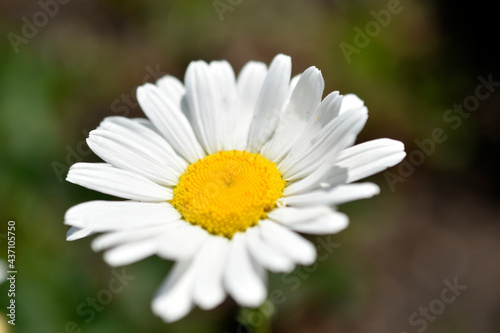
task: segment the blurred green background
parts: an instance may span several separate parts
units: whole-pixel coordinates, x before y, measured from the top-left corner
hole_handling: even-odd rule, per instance
[[[480,77],[500,81],[497,20],[493,4],[450,1],[400,1],[378,1],[252,1],[248,0],[194,1],[101,1],[65,0],[52,7],[43,5],[54,1],[1,0],[0,7],[0,109],[0,258],[6,258],[6,230],[9,219],[17,222],[17,263],[16,326],[4,326],[8,284],[0,284],[0,332],[218,332],[246,332],[237,326],[238,307],[230,300],[211,312],[196,310],[179,322],[166,325],[149,310],[152,297],[170,268],[170,263],[154,257],[126,267],[125,273],[134,277],[122,291],[93,311],[87,298],[102,297],[114,273],[90,247],[90,238],[66,243],[63,215],[72,204],[107,197],[63,181],[69,166],[78,161],[98,161],[85,144],[86,135],[107,115],[143,116],[133,97],[136,86],[169,73],[182,79],[187,65],[192,60],[228,59],[237,72],[249,59],[269,62],[277,52],[292,55],[294,75],[313,65],[322,70],[326,83],[325,92],[357,93],[370,109],[370,118],[358,142],[386,136],[405,142],[411,160],[369,179],[381,185],[381,194],[373,199],[342,205],[341,210],[350,214],[351,227],[336,236],[310,238],[318,244],[322,260],[311,268],[299,268],[291,275],[270,275],[269,288],[276,304],[273,310],[269,303],[259,311],[239,314],[241,321],[256,325],[270,313],[273,332],[368,332],[372,333],[431,332],[500,332],[500,225],[498,155],[500,145],[499,116],[500,95],[493,85],[488,97],[473,103]],[[416,324],[410,318],[421,308],[439,305],[445,282],[456,280],[468,288],[436,315]],[[414,140],[431,140],[434,129],[441,128],[447,139],[435,145],[434,152],[425,156]],[[374,17],[389,7],[398,9],[381,26]],[[447,110],[468,101],[472,112],[455,113]],[[39,26],[33,30],[23,26],[35,19]],[[363,39],[358,31],[368,28],[368,35]],[[324,243],[335,243],[335,247],[324,249]],[[54,15],[39,14],[45,8]]]

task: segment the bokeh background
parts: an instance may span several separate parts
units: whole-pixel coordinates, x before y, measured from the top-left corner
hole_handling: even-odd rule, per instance
[[[480,101],[474,111],[458,116],[446,110],[475,96],[480,77],[500,81],[497,19],[493,2],[400,0],[401,10],[370,36],[367,45],[356,44],[357,28],[363,30],[374,18],[372,11],[386,10],[395,0],[315,1],[204,0],[174,1],[61,0],[54,15],[43,22],[43,4],[53,1],[2,0],[0,7],[0,236],[1,258],[6,258],[6,221],[17,221],[17,318],[15,327],[4,325],[8,284],[0,285],[0,332],[103,332],[247,332],[235,318],[256,328],[256,332],[346,332],[395,333],[432,332],[479,333],[500,332],[500,219],[498,161],[500,143],[499,86],[492,86],[489,96]],[[358,142],[386,136],[403,141],[414,160],[389,170],[398,180],[390,186],[385,173],[369,178],[380,185],[383,192],[376,198],[344,205],[340,209],[350,215],[351,227],[336,236],[312,238],[326,256],[312,268],[299,268],[291,275],[270,275],[269,288],[280,302],[252,312],[240,311],[230,299],[213,311],[194,311],[184,319],[168,326],[150,312],[150,300],[171,266],[169,262],[153,257],[125,268],[126,274],[134,277],[123,290],[93,310],[87,299],[103,296],[114,273],[90,247],[90,238],[66,243],[63,215],[72,204],[107,197],[63,181],[68,167],[78,161],[98,161],[85,144],[86,135],[107,115],[143,116],[134,99],[135,87],[169,73],[181,78],[190,60],[228,59],[237,72],[248,59],[269,62],[277,52],[292,55],[294,75],[313,65],[321,69],[326,81],[326,92],[357,93],[370,109],[370,118]],[[409,318],[422,307],[438,306],[446,280],[467,286],[455,300],[429,319],[412,324]],[[447,140],[436,144],[433,153],[423,156],[415,140],[429,140],[435,128],[441,128]],[[22,27],[35,16],[41,26],[34,31]],[[354,46],[359,50],[346,57],[340,45]],[[328,251],[321,244],[337,244]],[[267,324],[259,324],[266,316]]]

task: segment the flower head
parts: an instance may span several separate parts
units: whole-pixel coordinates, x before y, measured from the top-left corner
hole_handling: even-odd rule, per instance
[[[129,264],[152,255],[175,261],[174,267],[153,300],[153,311],[167,321],[175,321],[184,316],[196,305],[204,309],[215,308],[229,295],[242,306],[257,307],[266,299],[265,271],[291,272],[297,264],[308,265],[314,262],[317,254],[314,245],[297,233],[320,234],[337,233],[348,226],[348,216],[335,210],[339,204],[376,195],[380,189],[373,183],[352,183],[401,162],[405,155],[403,143],[388,139],[379,139],[352,146],[368,117],[364,103],[354,95],[343,96],[334,91],[322,100],[324,81],[319,70],[313,67],[291,79],[291,58],[278,54],[269,66],[259,62],[248,62],[236,78],[231,66],[226,61],[192,62],[187,69],[184,84],[172,76],[165,76],[152,85],[148,83],[138,88],[137,98],[148,119],[130,119],[122,117],[108,117],[88,136],[88,145],[105,163],[76,163],[70,169],[67,180],[78,185],[129,200],[125,201],[90,201],[71,207],[65,215],[65,223],[72,226],[66,239],[74,240],[96,233],[103,233],[92,241],[93,250],[105,250],[104,259],[112,266]]]

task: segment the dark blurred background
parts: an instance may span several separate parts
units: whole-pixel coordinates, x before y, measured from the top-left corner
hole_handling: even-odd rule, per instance
[[[8,283],[0,284],[0,332],[229,332],[239,332],[235,316],[260,332],[346,332],[394,333],[433,332],[478,333],[500,332],[500,220],[498,160],[500,141],[500,89],[498,17],[494,2],[381,0],[331,1],[286,1],[214,0],[85,1],[81,0],[39,1],[2,0],[0,7],[0,227],[1,259],[6,257],[6,230],[9,219],[17,222],[17,313],[15,330],[5,324]],[[151,313],[151,298],[170,268],[170,263],[154,257],[126,267],[125,273],[134,277],[120,293],[107,293],[109,281],[123,270],[110,268],[90,248],[90,238],[66,243],[63,215],[75,203],[107,197],[63,181],[69,166],[78,161],[98,161],[85,144],[86,135],[107,115],[143,116],[134,99],[135,87],[169,73],[182,79],[187,65],[192,60],[228,59],[237,72],[249,59],[269,62],[277,52],[292,55],[294,75],[313,65],[322,70],[326,83],[325,92],[357,93],[370,109],[370,118],[358,142],[386,136],[405,142],[408,157],[400,166],[368,179],[381,185],[382,193],[374,199],[343,205],[340,209],[350,215],[351,227],[336,236],[311,238],[318,246],[323,259],[311,268],[299,268],[291,275],[270,275],[269,288],[277,296],[258,311],[239,313],[231,300],[211,312],[195,310],[183,320],[167,325]],[[89,298],[106,300],[95,307],[89,305]],[[271,326],[259,323],[270,316]],[[453,295],[449,285],[459,285]]]

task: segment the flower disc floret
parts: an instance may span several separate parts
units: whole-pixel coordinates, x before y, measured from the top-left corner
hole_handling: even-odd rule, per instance
[[[276,202],[282,195],[285,183],[276,165],[259,154],[255,154],[244,151],[222,151],[199,160],[188,167],[185,173],[181,176],[178,184],[174,190],[174,196],[171,203],[181,214],[186,221],[202,227],[212,234],[230,238],[237,232],[244,231],[248,228],[257,224],[261,219],[265,219],[269,211],[276,207]]]

